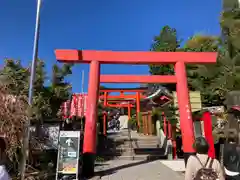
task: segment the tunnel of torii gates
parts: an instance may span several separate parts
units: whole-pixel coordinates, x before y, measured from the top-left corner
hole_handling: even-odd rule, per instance
[[[132,108],[136,108],[136,112],[137,124],[139,130],[140,126],[143,128],[143,134],[148,135],[152,135],[153,131],[153,130],[150,124],[151,124],[152,113],[150,113],[147,109],[147,112],[143,113],[141,111],[142,119],[142,125],[140,122],[140,118],[139,116],[141,107],[140,106],[140,102],[148,102],[153,99],[155,105],[156,103],[158,107],[162,107],[172,101],[172,97],[169,97],[162,92],[160,90],[156,95],[156,92],[154,92],[149,96],[144,95],[141,93],[147,92],[148,88],[145,88],[141,87],[143,88],[108,88],[100,89],[100,93],[104,94],[99,96],[100,103],[101,102],[103,102],[104,107],[123,108],[127,108],[128,110],[128,120],[132,119],[131,118],[131,110]],[[164,133],[170,141],[171,140],[172,140],[173,146],[173,158],[176,159],[176,141],[172,136],[173,128],[171,124],[167,119],[165,116],[164,112],[162,112],[163,124],[163,129]],[[103,135],[107,134],[106,124],[107,126],[107,116],[108,116],[107,112],[103,112],[103,127],[102,131]],[[121,93],[118,95],[111,95],[112,92],[116,92]],[[125,93],[135,93],[133,94],[123,94]],[[151,103],[150,107],[154,106]],[[101,75],[100,77],[100,84],[101,82]],[[174,130],[176,130],[176,127],[174,126]]]
[[[137,112],[140,112],[140,100],[141,98],[145,98],[146,97],[139,93],[141,93],[146,91],[146,89],[139,89],[141,88],[135,89],[128,89],[130,88],[123,89],[125,88],[119,89],[111,89],[107,88],[109,89],[100,89],[100,93],[101,92],[104,94],[99,97],[99,99],[104,101],[103,102],[104,107],[123,108],[127,108],[128,110],[128,118],[130,121],[131,115],[131,108],[135,107],[133,103],[132,102],[133,100],[137,100],[136,101]],[[105,112],[103,115],[103,134],[106,134],[106,127],[107,119],[107,115]],[[118,92],[121,94],[119,95],[111,95],[109,94],[113,92]],[[123,94],[126,92],[134,92],[137,94]],[[100,84],[101,82],[101,77],[100,79]]]
[[[83,155],[90,157],[96,155],[96,131],[97,111],[97,107],[99,92],[99,87],[100,81],[106,83],[176,83],[177,100],[179,109],[180,125],[182,136],[184,158],[186,161],[189,155],[196,153],[193,147],[194,139],[194,133],[191,109],[190,105],[186,71],[185,64],[191,64],[216,63],[217,53],[213,52],[135,52],[107,51],[85,50],[55,50],[56,59],[61,62],[68,63],[89,63],[90,65],[88,88],[88,96],[86,118],[83,149]],[[174,64],[175,75],[100,75],[100,64],[133,64],[137,65],[162,64]]]
[[[100,92],[104,93],[99,98],[101,102],[103,99],[103,103],[104,107],[123,108],[127,108],[128,110],[128,118],[130,121],[131,117],[131,108],[135,107],[134,102],[135,100],[136,104],[136,107],[137,113],[140,112],[140,99],[142,99],[146,97],[140,93],[146,92],[146,89],[135,88],[135,89],[126,88],[118,89],[111,89],[107,88],[109,89],[100,89]],[[103,134],[106,134],[106,129],[107,115],[105,112],[103,115]],[[113,92],[118,92],[121,94],[117,95],[111,95],[109,94]],[[136,94],[123,94],[126,92],[131,92]],[[138,120],[138,124],[139,126],[139,122]]]
[[[140,102],[143,101],[149,101],[149,97],[146,96],[141,93],[147,92],[148,88],[103,88],[105,89],[100,89],[100,93],[104,94],[99,96],[100,101],[103,102],[103,106],[105,107],[122,108],[127,108],[128,119],[130,120],[131,118],[131,114],[132,108],[136,108],[136,113],[137,123],[138,129],[140,126],[140,119],[138,116],[140,112],[141,107],[140,106]],[[161,104],[158,105],[161,106],[161,107],[168,103],[168,102],[172,100],[168,97],[164,95],[160,95],[160,98],[157,94],[158,102],[160,99],[161,103]],[[107,117],[108,116],[107,112],[103,112],[103,134],[106,135],[106,131]],[[168,126],[169,126],[167,121],[165,117],[164,120],[164,133],[166,134],[167,131],[171,131]],[[121,93],[118,95],[112,95],[110,94],[114,92],[116,92]],[[147,119],[149,119],[148,115],[149,116],[151,116],[151,114],[147,113]],[[151,132],[146,131],[145,134],[151,134]],[[132,94],[124,94],[126,93],[134,93]],[[101,82],[101,75],[100,77],[100,84]],[[156,98],[155,96],[151,98]]]

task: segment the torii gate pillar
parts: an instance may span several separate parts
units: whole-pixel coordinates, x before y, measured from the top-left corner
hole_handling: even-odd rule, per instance
[[[96,135],[97,115],[97,108],[99,91],[100,71],[100,63],[97,61],[92,61],[90,64],[89,78],[88,91],[88,96],[86,120],[87,122],[85,125],[84,141],[83,152],[86,153],[91,153],[95,154],[96,152],[96,137],[94,138],[89,138],[92,137],[95,133]]]
[[[184,62],[176,62],[175,67],[175,72],[177,81],[176,83],[177,97],[179,110],[180,120],[180,125],[182,137],[184,153],[184,157],[185,163],[185,165],[189,156],[190,155],[194,153],[193,144],[194,140],[194,136],[193,125],[191,109],[189,97],[188,86],[187,81],[186,68]]]
[[[83,156],[83,162],[86,162],[83,166],[83,171],[85,174],[85,176],[89,177],[93,175],[94,173],[94,166],[96,150],[96,136],[97,136],[96,132],[97,118],[98,120],[97,114],[97,110],[99,91],[100,71],[100,65],[99,61],[91,61],[90,66],[89,76],[88,89],[88,98],[86,115],[85,126],[84,138],[83,151],[84,155]]]

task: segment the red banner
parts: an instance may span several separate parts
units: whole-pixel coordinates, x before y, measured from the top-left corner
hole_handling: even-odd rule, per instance
[[[87,98],[88,97],[87,94],[73,94],[72,102],[73,106],[71,106],[70,115],[73,116],[82,117],[86,115]]]
[[[76,116],[78,117],[82,117],[86,115],[87,100],[88,96],[87,94],[74,94],[72,95],[72,99],[71,101],[69,100],[63,103],[62,108],[63,117],[66,118]]]
[[[205,137],[207,141],[209,144],[209,149],[208,153],[209,157],[214,158],[215,158],[215,152],[214,141],[212,133],[212,120],[210,112],[204,112],[202,118],[202,119],[204,122],[204,129]]]

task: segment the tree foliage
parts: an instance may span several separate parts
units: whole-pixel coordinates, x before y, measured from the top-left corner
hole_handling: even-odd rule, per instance
[[[37,60],[36,73],[34,87],[34,95],[32,113],[32,119],[38,121],[45,119],[49,119],[56,118],[56,115],[60,107],[61,103],[69,98],[71,94],[71,86],[69,83],[65,82],[64,78],[72,73],[71,69],[72,65],[70,64],[65,64],[61,67],[58,65],[54,65],[52,69],[52,79],[51,77],[50,82],[47,86],[46,83],[49,79],[45,71],[45,63],[41,60]],[[0,76],[1,82],[8,90],[9,94],[14,95],[19,95],[28,96],[29,82],[30,71],[30,67],[24,67],[21,65],[21,61],[12,60],[6,58],[4,66],[0,71]]]
[[[223,99],[217,94],[216,87],[214,87],[214,83],[219,76],[220,67],[219,60],[218,60],[217,64],[197,64],[187,65],[188,84],[191,89],[192,90],[196,90],[201,92],[202,99],[202,103],[206,106],[218,105],[222,105]],[[219,37],[204,35],[195,35],[186,42],[183,48],[184,52],[216,52],[220,51],[220,41]]]
[[[5,86],[0,86],[0,131],[6,138],[8,146],[7,145],[7,149],[8,157],[12,160],[18,161],[18,156],[17,152],[21,147],[21,141],[24,129],[24,123],[26,122],[27,118],[27,113],[26,109],[28,109],[27,101],[25,96],[21,96],[9,95],[8,90]]]
[[[154,37],[153,43],[151,49],[150,49],[151,51],[162,52],[175,52],[180,46],[180,42],[177,38],[177,33],[176,29],[172,28],[168,26],[164,26],[160,32],[160,34],[159,35]],[[152,74],[163,75],[170,74],[174,74],[174,71],[172,65],[150,65],[150,73]]]
[[[51,107],[51,117],[55,117],[56,119],[58,112],[59,114],[59,108],[63,102],[69,99],[72,93],[71,92],[71,88],[72,90],[71,84],[65,81],[65,77],[72,74],[72,70],[71,69],[73,65],[71,64],[65,64],[61,67],[57,65],[54,65],[52,69],[52,73],[51,84],[47,89],[49,94],[49,102],[52,106]]]
[[[23,66],[19,60],[5,59],[3,68],[0,71],[0,103],[1,101],[0,110],[0,132],[5,134],[7,140],[10,145],[8,151],[8,155],[14,162],[18,162],[20,157],[19,151],[22,147],[22,140],[25,121],[30,119],[32,123],[36,125],[36,131],[44,121],[57,118],[57,113],[60,109],[60,105],[70,97],[71,93],[71,85],[67,82],[65,82],[65,77],[72,73],[71,69],[72,65],[64,64],[63,66],[53,65],[52,76],[50,82],[45,69],[45,62],[39,59],[37,60],[35,80],[34,85],[33,104],[31,108],[28,105],[27,101],[29,86],[30,66]],[[30,146],[36,145],[36,141],[32,141],[39,139],[38,136],[32,138]]]
[[[176,52],[180,46],[181,41],[177,39],[177,33],[176,29],[172,28],[169,26],[164,26],[160,32],[160,34],[159,35],[154,37],[153,43],[150,50],[152,51],[161,52]],[[154,75],[169,75],[174,74],[174,69],[173,65],[166,64],[168,65],[150,65],[150,73]],[[174,90],[175,89],[175,85],[167,84],[162,84],[170,90]]]
[[[158,51],[169,51],[173,52],[177,51],[192,52],[218,52],[217,64],[207,64],[203,65],[197,64],[191,65],[187,65],[187,71],[189,90],[195,90],[200,91],[202,96],[202,102],[204,106],[223,105],[225,98],[227,92],[234,90],[239,90],[240,88],[239,82],[240,72],[240,57],[239,53],[240,47],[239,41],[240,37],[240,26],[238,26],[239,20],[236,20],[240,15],[239,9],[232,11],[223,13],[221,22],[223,34],[220,36],[213,36],[207,35],[197,34],[187,40],[184,45],[180,47],[179,42],[176,35],[177,31],[173,28],[166,26],[162,28],[160,35],[154,38],[154,43],[152,46],[151,50]],[[172,74],[174,73],[172,65],[164,66],[156,66],[150,65],[150,74],[157,74],[161,75],[166,74]],[[166,86],[169,90],[173,90],[174,88]]]

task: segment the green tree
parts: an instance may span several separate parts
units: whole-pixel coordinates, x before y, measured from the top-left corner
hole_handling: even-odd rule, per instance
[[[218,52],[217,64],[207,65],[200,65],[188,66],[188,74],[189,84],[197,90],[201,91],[203,99],[203,103],[205,106],[216,105],[223,105],[225,98],[227,92],[240,89],[240,54],[239,56],[240,48],[240,11],[238,1],[234,0],[230,0],[228,1],[224,1],[223,6],[223,11],[221,15],[221,22],[220,22],[222,33],[220,37],[201,35],[197,35],[192,38],[185,44],[184,51],[207,52],[211,51]]]
[[[231,58],[228,49],[223,47],[219,52],[218,63],[218,76],[217,76],[212,84],[213,91],[215,91],[220,98],[221,99],[224,101],[227,92],[236,90],[240,90],[240,55],[239,53],[235,55],[235,56]]]
[[[70,99],[72,92],[72,88],[71,84],[65,81],[65,78],[70,75],[72,74],[72,68],[73,64],[64,64],[61,66],[59,66],[55,64],[52,69],[52,75],[51,82],[50,86],[46,87],[46,89],[51,106],[51,116],[52,118],[56,118],[59,112],[61,104],[67,100]]]
[[[33,120],[41,124],[42,124],[42,121],[46,118],[48,118],[51,113],[51,107],[49,99],[46,92],[45,81],[47,80],[47,76],[45,70],[45,65],[44,61],[38,59],[36,67],[36,72],[34,86],[34,93],[32,111],[32,120]],[[29,78],[27,82],[27,87],[29,87]]]
[[[240,31],[239,33],[240,27],[240,16],[239,1],[237,0],[224,0],[223,3],[223,11],[221,15],[221,23],[220,21],[222,32],[222,38],[227,49],[228,49],[229,55],[232,58],[237,54],[239,53],[240,45],[239,41],[240,35]]]
[[[220,68],[219,59],[217,64],[195,64],[187,65],[188,84],[190,88],[190,89],[200,91],[201,93],[202,98],[202,102],[204,106],[221,105],[223,101],[219,95],[217,94],[216,90],[213,90],[213,84],[220,75],[220,71],[219,66]],[[213,36],[204,35],[200,35],[198,34],[189,39],[185,44],[183,48],[184,52],[218,52],[220,49],[220,41],[219,37]]]
[[[6,59],[5,62],[4,66],[0,71],[0,73],[1,85],[7,87],[8,93],[12,95],[20,96],[24,96],[27,97],[28,95],[29,84],[30,68],[28,67],[23,67],[21,63],[21,61],[18,61],[10,59]],[[45,67],[45,63],[41,60],[37,60],[36,71],[35,81],[34,86],[34,93],[32,113],[32,119],[37,121],[42,120],[45,116],[46,118],[50,114],[51,110],[49,102],[49,98],[46,93],[45,81],[47,78],[45,71],[44,72]]]
[[[221,15],[221,19],[222,39],[223,43],[222,44],[222,49],[220,53],[221,57],[220,59],[221,61],[221,71],[220,71],[222,76],[220,80],[220,77],[217,82],[221,82],[221,86],[219,88],[219,93],[222,94],[226,94],[226,92],[233,90],[239,90],[240,88],[239,84],[240,72],[240,42],[239,44],[240,38],[240,5],[238,0],[230,0],[228,1],[224,0],[223,7],[223,11]]]
[[[6,59],[3,67],[0,71],[0,94],[2,101],[2,107],[0,117],[2,123],[0,123],[2,128],[1,131],[7,134],[8,140],[12,146],[10,147],[9,152],[10,152],[9,157],[13,157],[13,154],[16,158],[12,161],[18,162],[19,158],[15,156],[17,155],[22,146],[22,142],[24,125],[24,121],[28,120],[26,110],[28,106],[27,100],[29,85],[30,70],[30,66],[25,67],[21,65],[21,61],[14,60],[10,59]],[[45,71],[45,63],[41,60],[37,61],[34,89],[33,105],[31,111],[31,122],[35,124],[38,130],[38,125],[42,124],[44,120],[48,119],[57,118],[57,112],[59,109],[61,104],[70,97],[71,93],[71,85],[65,81],[65,77],[71,74],[71,69],[72,65],[65,65],[61,66],[54,65],[53,70],[53,75],[51,81],[47,84],[46,82],[48,78]],[[3,105],[10,102],[12,106],[3,107]],[[6,99],[3,98],[7,97],[8,102],[5,103]],[[33,139],[40,139],[37,137]]]
[[[21,64],[21,61],[17,60],[7,59],[5,59],[3,68],[0,71],[0,80],[1,85],[7,88],[9,93],[9,94],[16,95],[26,95],[26,93],[28,92],[28,88],[27,81],[28,83],[29,72],[28,68],[24,68]]]
[[[177,51],[180,46],[181,41],[177,39],[177,33],[176,29],[172,28],[169,26],[164,26],[160,32],[160,34],[159,35],[154,37],[154,41],[150,50],[152,51],[161,52],[173,52]],[[169,75],[174,74],[174,69],[173,65],[168,65],[170,64],[166,65],[151,65],[149,66],[150,70],[150,73],[153,75]],[[169,84],[161,84],[166,87],[170,90],[175,90],[175,85]]]

